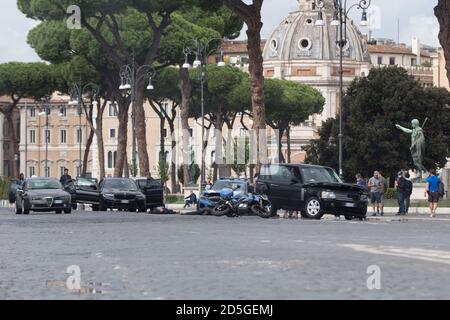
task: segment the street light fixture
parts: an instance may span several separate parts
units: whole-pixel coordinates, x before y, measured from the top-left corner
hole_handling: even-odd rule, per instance
[[[348,7],[348,0],[334,0],[334,10],[333,19],[329,25],[337,27],[338,31],[338,39],[336,43],[339,48],[339,137],[339,175],[343,178],[343,99],[344,95],[343,88],[343,51],[348,42],[347,35],[347,23],[351,9],[356,7],[358,10],[362,10],[362,15],[360,25],[363,26],[368,26],[367,11],[371,4],[371,0],[359,0],[354,4]],[[323,17],[323,9],[325,6],[324,0],[315,0],[315,6],[319,9],[318,18],[316,22],[316,26],[324,26],[325,24]]]
[[[224,39],[218,38],[212,38],[203,43],[198,39],[190,40],[195,43],[195,47],[191,48],[186,46],[183,50],[185,57],[185,62],[181,68],[190,69],[189,59],[189,55],[195,54],[195,59],[193,63],[193,67],[196,68],[201,67],[199,78],[201,85],[201,114],[202,136],[202,142],[201,149],[202,153],[201,158],[201,184],[200,188],[202,192],[205,189],[206,185],[205,145],[205,121],[204,114],[205,110],[204,99],[204,87],[206,80],[206,70],[207,58],[213,53],[217,51],[217,48],[211,50],[210,48],[213,41],[221,41]],[[221,58],[217,65],[220,67],[224,67],[226,65],[223,58],[223,52],[221,52]]]
[[[77,132],[77,137],[79,145],[79,156],[78,171],[77,175],[81,177],[82,169],[82,142],[83,138],[82,123],[81,119],[82,117],[84,102],[84,97],[88,91],[95,102],[97,98],[98,93],[100,89],[98,85],[93,83],[89,83],[83,86],[80,82],[80,84],[74,84],[70,97],[71,96],[70,100],[68,104],[70,106],[77,106],[77,113],[79,120],[79,128]]]
[[[37,115],[41,116],[45,116],[46,117],[45,124],[45,132],[44,136],[45,142],[45,162],[44,171],[45,177],[49,177],[48,156],[48,145],[50,136],[49,131],[49,112],[50,108],[49,105],[50,97],[46,97],[41,99],[41,112]]]
[[[140,66],[137,64],[133,54],[132,62],[131,64],[122,66],[120,72],[121,84],[119,90],[123,91],[124,96],[130,96],[132,105],[132,176],[135,177],[137,176],[137,158],[136,151],[137,153],[136,132],[136,101],[137,89],[142,81],[148,79],[149,83],[146,89],[149,90],[154,90],[154,87],[152,83],[152,79],[156,74],[155,68],[149,65],[144,65]]]

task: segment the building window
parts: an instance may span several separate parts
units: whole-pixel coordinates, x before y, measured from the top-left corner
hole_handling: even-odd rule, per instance
[[[4,153],[7,153],[9,149],[9,143],[4,143],[3,145],[3,149]]]
[[[116,164],[117,151],[111,152],[113,151],[109,151],[107,155],[107,157],[108,169],[112,169],[115,168]]]
[[[77,128],[76,133],[76,143],[82,143],[82,130],[81,128]]]
[[[50,167],[46,166],[44,169],[45,178],[46,177],[50,177]]]
[[[35,168],[36,167],[32,166],[30,167],[29,168],[29,177],[31,177],[35,176]]]
[[[167,113],[167,112],[169,108],[169,103],[166,99],[162,104],[161,106],[165,113]]]
[[[163,137],[166,138],[167,138],[167,129],[163,129]]]
[[[396,64],[396,60],[395,57],[390,57],[389,62],[390,65],[395,65]]]
[[[36,110],[33,106],[31,109],[30,107],[30,116],[31,118],[35,118],[36,116]]]
[[[382,56],[378,56],[377,59],[377,63],[378,65],[382,65],[383,63],[383,57]]]
[[[63,118],[67,116],[67,110],[65,106],[61,106],[60,109],[59,116]]]
[[[67,142],[67,131],[66,129],[62,129],[60,132],[60,140],[61,144],[66,144]]]
[[[76,167],[76,171],[77,175],[75,176],[80,177],[81,177],[81,169],[82,169],[81,165],[79,165]]]
[[[109,117],[117,117],[118,115],[117,109],[117,105],[114,103],[110,103],[109,106]]]
[[[29,143],[34,144],[36,143],[36,131],[34,130],[30,130],[29,133]]]
[[[49,144],[50,142],[51,144],[51,134],[50,129],[45,129],[44,132],[44,137],[45,135],[44,142]]]
[[[60,166],[60,176],[64,175],[65,166]]]
[[[116,129],[110,129],[109,137],[111,141],[115,141],[116,137]]]

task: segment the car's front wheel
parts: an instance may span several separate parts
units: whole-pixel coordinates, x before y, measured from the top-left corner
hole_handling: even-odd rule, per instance
[[[66,214],[71,214],[72,211],[70,207],[69,209],[65,209],[64,212]]]
[[[55,213],[57,214],[61,214],[62,212],[62,210],[56,210]]]
[[[302,216],[309,219],[313,219],[320,220],[324,214],[322,206],[318,198],[314,197],[310,197],[306,202],[304,211],[302,212]]]

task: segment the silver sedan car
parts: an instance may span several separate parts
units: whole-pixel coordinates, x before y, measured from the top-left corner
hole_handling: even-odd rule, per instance
[[[32,211],[39,212],[49,212],[53,211],[59,214],[63,212],[69,214],[71,213],[71,195],[67,192],[63,190],[63,187],[59,181],[53,178],[29,178],[17,189],[16,198],[16,214],[28,214]]]

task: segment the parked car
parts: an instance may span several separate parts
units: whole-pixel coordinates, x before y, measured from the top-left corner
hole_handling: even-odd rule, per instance
[[[141,212],[145,212],[146,210],[145,196],[139,189],[135,181],[129,178],[104,178],[98,185],[90,184],[73,188],[71,192],[75,194],[76,202],[79,203],[92,204],[93,211],[105,211],[108,209],[115,209],[133,211],[139,210]]]
[[[77,203],[95,203],[98,197],[95,192],[98,188],[98,183],[97,179],[90,178],[86,178],[78,177],[77,179],[68,181],[64,189],[71,194],[72,200],[72,208],[75,210],[77,206]]]
[[[159,207],[165,207],[164,200],[164,190],[161,179],[150,179],[143,177],[133,178],[140,190],[146,197],[146,208],[152,210]]]
[[[327,167],[299,164],[282,164],[276,165],[263,166],[257,179],[256,186],[257,190],[262,193],[267,194],[272,204],[272,208],[274,215],[278,209],[293,211],[299,211],[303,217],[313,219],[321,219],[324,214],[332,214],[337,216],[344,215],[346,219],[350,219],[357,218],[364,219],[367,213],[368,199],[368,195],[363,188],[353,184],[347,184],[343,182],[332,168]]]
[[[221,178],[214,183],[209,190],[204,190],[199,198],[197,206],[197,210],[203,210],[211,211],[218,203],[221,199],[221,191],[225,189],[231,189],[233,192],[233,197],[238,197],[246,195],[253,192],[253,187],[247,179],[233,178]]]
[[[71,213],[71,196],[68,192],[64,191],[60,182],[53,178],[30,178],[25,180],[23,186],[18,186],[16,194],[16,214],[28,214],[32,211],[41,212],[49,212],[54,211],[59,214],[63,212],[69,214]]]

